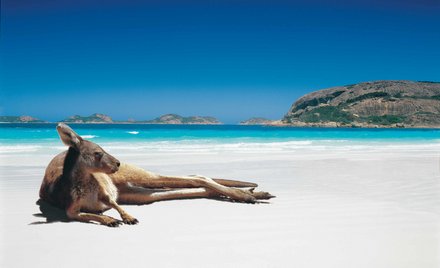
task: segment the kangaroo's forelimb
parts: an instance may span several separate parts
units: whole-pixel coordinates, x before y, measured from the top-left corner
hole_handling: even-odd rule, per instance
[[[88,223],[95,222],[111,227],[116,227],[118,226],[123,222],[109,216],[98,214],[81,212],[81,205],[79,200],[76,201],[75,201],[66,209],[66,213],[69,219]]]

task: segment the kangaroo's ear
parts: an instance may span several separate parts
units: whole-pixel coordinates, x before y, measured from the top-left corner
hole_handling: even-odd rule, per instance
[[[71,147],[78,150],[79,146],[83,139],[76,133],[67,125],[63,123],[59,123],[57,126],[57,130],[59,134],[60,138],[65,145]]]

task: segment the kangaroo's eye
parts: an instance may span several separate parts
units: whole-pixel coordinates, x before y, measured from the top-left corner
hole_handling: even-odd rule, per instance
[[[101,152],[95,152],[94,154],[95,158],[100,159],[103,157],[103,153]]]

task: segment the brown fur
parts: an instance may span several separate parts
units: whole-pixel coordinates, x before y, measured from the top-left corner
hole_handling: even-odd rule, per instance
[[[53,205],[65,210],[69,219],[87,222],[97,222],[112,227],[117,226],[123,222],[127,224],[136,224],[138,221],[123,210],[118,204],[145,204],[165,200],[191,198],[223,198],[246,203],[256,203],[258,199],[268,199],[275,197],[265,192],[255,192],[251,189],[239,189],[234,187],[257,187],[255,183],[220,179],[213,179],[201,176],[165,176],[153,173],[129,164],[121,163],[97,145],[89,141],[84,140],[67,125],[61,123],[56,127],[61,139],[70,149],[54,157],[47,167],[40,191],[40,198]],[[111,208],[116,209],[122,218],[122,222],[116,219],[100,214]]]

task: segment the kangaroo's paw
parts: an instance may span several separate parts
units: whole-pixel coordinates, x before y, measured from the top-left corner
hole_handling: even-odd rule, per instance
[[[117,227],[122,224],[122,221],[115,219],[111,217],[105,216],[104,219],[103,224],[109,227]]]
[[[134,225],[138,223],[139,221],[135,218],[127,214],[126,216],[125,214],[122,218],[124,223],[130,225]]]
[[[256,188],[252,188],[248,190],[252,195],[253,196],[257,199],[262,200],[266,200],[277,197],[273,195],[272,196],[269,192],[257,191],[255,193],[254,189]]]
[[[255,192],[254,191],[253,196],[256,198],[260,200],[268,200],[272,198],[274,198],[277,196],[272,195],[268,192]]]
[[[252,194],[249,190],[240,189],[234,188],[230,188],[230,194],[227,196],[234,201],[238,202],[249,203],[253,204],[257,203],[257,200]]]
[[[266,200],[276,197],[267,192],[255,191],[254,192],[254,188],[249,189],[234,189],[234,192],[239,194],[235,195],[229,197],[234,201],[241,202],[250,203],[254,204],[260,202],[257,200]]]

